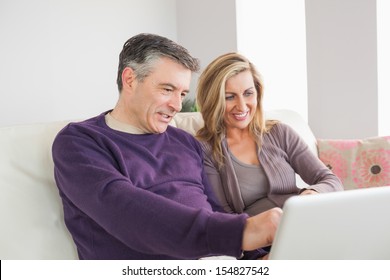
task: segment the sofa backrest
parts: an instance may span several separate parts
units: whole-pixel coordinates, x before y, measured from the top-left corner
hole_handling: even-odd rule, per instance
[[[63,220],[63,208],[54,179],[51,147],[55,136],[68,122],[64,121],[43,124],[21,125],[0,128],[0,220],[2,228],[0,232],[0,259],[78,259],[76,248]],[[308,126],[298,114],[292,111],[281,110],[268,112],[267,116],[274,119],[278,119],[290,125],[300,133],[315,152],[315,139]],[[184,129],[193,134],[204,124],[200,113],[178,113],[171,125]]]
[[[316,139],[313,133],[307,123],[297,112],[290,110],[273,110],[265,112],[266,119],[278,120],[292,127],[305,141],[308,145],[311,150],[314,154],[318,155],[316,141]],[[197,112],[192,112],[188,113],[183,113],[177,114],[171,124],[174,126],[181,128],[194,135],[198,129],[203,126],[203,120],[201,114]]]

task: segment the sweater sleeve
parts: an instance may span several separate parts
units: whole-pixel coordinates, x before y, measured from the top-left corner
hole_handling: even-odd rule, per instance
[[[62,197],[72,209],[72,213],[76,212],[86,220],[77,225],[87,225],[92,223],[101,228],[104,233],[114,237],[133,250],[147,254],[165,255],[184,259],[197,258],[209,255],[227,255],[239,257],[241,252],[242,235],[247,215],[231,215],[185,205],[143,188],[136,187],[128,177],[119,172],[118,163],[110,155],[107,149],[103,149],[99,139],[95,139],[89,135],[67,128],[58,135],[53,144],[53,158],[55,166],[55,178]],[[72,234],[75,240],[87,239],[87,234],[98,235],[99,232],[92,233],[88,232],[89,228],[82,232],[74,225]],[[78,221],[68,221],[68,227],[72,229],[72,223]]]
[[[272,129],[275,129],[274,133],[279,140],[279,142],[283,149],[286,153],[290,164],[297,174],[299,174],[304,181],[310,186],[309,188],[319,192],[330,192],[343,190],[341,182],[321,161],[309,148],[302,138],[290,127],[284,123],[279,123]]]

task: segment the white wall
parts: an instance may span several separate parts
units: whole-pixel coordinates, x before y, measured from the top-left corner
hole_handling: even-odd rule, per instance
[[[303,118],[307,120],[308,109],[307,94],[306,49],[305,0],[237,0],[237,35],[238,51],[250,59],[256,66],[263,77],[264,85],[264,110],[283,109],[289,109],[300,113]]]
[[[193,55],[200,58],[203,67],[219,54],[240,49],[245,53],[251,39],[260,38],[258,54],[263,57],[255,58],[253,49],[245,54],[254,60],[265,79],[266,91],[266,108],[284,107],[297,110],[305,117],[305,111],[298,106],[308,106],[308,120],[316,136],[322,138],[358,138],[378,135],[378,121],[380,134],[390,134],[388,121],[389,83],[385,75],[389,72],[388,35],[378,35],[379,58],[380,62],[377,66],[376,35],[376,0],[305,0],[307,36],[307,57],[308,101],[295,98],[295,94],[304,94],[304,86],[296,84],[304,78],[287,79],[286,72],[297,78],[294,69],[303,69],[302,64],[305,59],[301,55],[305,48],[297,49],[298,42],[303,40],[301,30],[302,23],[301,12],[302,0],[287,1],[280,4],[280,11],[273,15],[274,11],[282,0],[272,1],[260,0],[269,9],[259,6],[258,10],[248,11],[248,18],[235,14],[243,5],[256,4],[256,0],[114,0],[110,1],[80,0],[0,0],[0,126],[25,123],[90,117],[113,107],[118,95],[115,82],[118,55],[125,40],[139,32],[149,32],[158,33],[177,41],[187,47]],[[389,24],[383,25],[388,9],[384,10],[386,0],[378,0],[378,31],[388,29]],[[240,27],[244,21],[255,26],[260,24],[251,35],[245,35],[243,39]],[[270,76],[278,77],[278,69],[284,77],[279,80]],[[195,91],[196,76],[192,85],[192,95]],[[283,61],[290,56],[290,62]],[[267,60],[267,67],[261,64]],[[282,87],[292,89],[287,92]],[[295,35],[288,38],[290,32]],[[379,96],[377,79],[379,78]],[[297,20],[294,26],[292,19]]]
[[[306,0],[307,51],[309,106],[309,124],[318,138],[360,138],[378,135],[378,103],[377,70],[376,12],[376,0]]]
[[[109,1],[85,0],[81,1],[77,0],[0,0],[0,126],[17,124],[91,117],[113,107],[117,99],[116,76],[118,56],[124,42],[130,37],[141,32],[156,33],[177,40],[176,23],[176,0],[113,0]]]
[[[285,108],[297,111],[307,120],[307,91],[306,68],[305,13],[304,0],[279,0],[275,1],[263,0],[201,0],[197,1],[189,0],[177,0],[178,24],[178,41],[189,49],[192,54],[200,59],[202,69],[219,55],[229,52],[239,52],[251,59],[263,76],[265,85],[265,95],[264,106],[266,110]],[[194,96],[198,75],[194,75],[191,92],[191,96]]]
[[[296,0],[292,1],[276,0],[220,0],[206,1],[178,0],[178,40],[202,60],[202,66],[206,65],[216,56],[228,51],[238,51],[252,59],[263,75],[265,84],[265,109],[287,108],[297,111],[306,119],[318,138],[364,138],[378,135],[378,124],[388,125],[388,118],[378,117],[378,107],[383,108],[381,112],[389,112],[385,98],[390,98],[387,90],[378,97],[376,0]],[[382,71],[385,76],[387,71]]]
[[[218,56],[228,52],[237,52],[236,17],[236,0],[177,0],[177,22],[178,42],[187,48],[192,55],[200,59],[202,70],[214,59]],[[200,75],[194,74],[190,94],[191,98],[195,96],[197,79]]]

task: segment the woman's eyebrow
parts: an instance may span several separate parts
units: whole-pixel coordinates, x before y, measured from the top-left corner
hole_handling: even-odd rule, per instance
[[[242,92],[244,93],[248,91],[253,90],[256,88],[254,87],[250,87],[246,89]],[[235,92],[225,91],[225,94],[238,94]]]

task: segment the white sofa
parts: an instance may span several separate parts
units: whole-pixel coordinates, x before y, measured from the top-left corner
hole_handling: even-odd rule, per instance
[[[68,121],[48,123],[0,127],[0,220],[1,224],[0,239],[0,259],[4,260],[33,259],[41,260],[46,259],[77,259],[77,252],[72,239],[64,223],[62,205],[53,176],[53,164],[51,154],[52,141],[59,130],[65,126]],[[315,137],[307,124],[297,113],[288,110],[269,111],[266,116],[271,119],[278,119],[290,125],[306,140],[313,152],[317,154]],[[184,129],[193,134],[203,123],[200,113],[178,113],[171,125]]]

